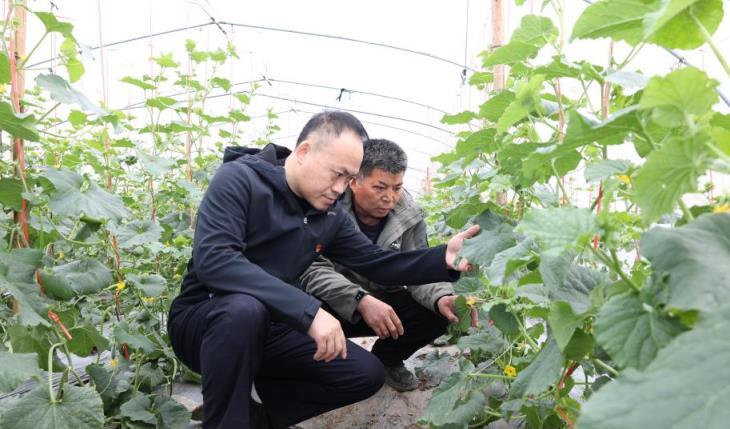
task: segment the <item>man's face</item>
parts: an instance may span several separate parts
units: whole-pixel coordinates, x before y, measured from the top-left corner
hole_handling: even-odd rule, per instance
[[[372,218],[381,219],[387,216],[389,212],[393,209],[400,199],[402,195],[402,191],[404,172],[398,173],[391,173],[375,168],[369,175],[361,178],[354,179],[351,183],[351,187],[354,197],[356,207],[358,211]]]
[[[325,134],[314,134],[311,141],[307,138],[295,151],[300,163],[297,180],[300,196],[305,199],[317,210],[323,211],[330,207],[345,190],[352,177],[356,175],[359,169],[363,155],[362,139],[350,130],[346,130],[336,137]],[[330,141],[313,144],[317,138]]]

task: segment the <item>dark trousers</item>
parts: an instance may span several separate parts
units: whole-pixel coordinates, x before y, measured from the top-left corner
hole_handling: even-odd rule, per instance
[[[380,295],[376,297],[391,306],[403,324],[404,330],[404,335],[395,340],[393,338],[379,339],[375,342],[371,351],[385,366],[397,366],[421,348],[428,344],[446,332],[448,322],[445,318],[426,308],[413,299],[407,290],[392,291],[386,295]],[[324,308],[340,320],[343,330],[348,338],[353,337],[375,336],[374,331],[361,319],[358,323],[353,324],[342,318],[327,306],[323,304]]]
[[[211,298],[187,309],[170,320],[168,327],[171,343],[176,354],[188,367],[202,375],[204,406],[204,429],[244,429],[249,427],[249,401],[253,381],[274,427],[285,427],[334,409],[360,401],[376,393],[384,384],[384,371],[381,363],[366,350],[348,341],[347,359],[338,358],[328,363],[312,360],[317,347],[311,338],[282,324],[271,321],[268,310],[260,301],[248,295],[230,294]]]

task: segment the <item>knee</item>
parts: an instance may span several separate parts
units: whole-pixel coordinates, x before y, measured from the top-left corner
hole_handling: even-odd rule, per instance
[[[379,359],[370,353],[367,353],[367,358],[362,359],[359,366],[359,380],[360,390],[363,395],[363,399],[372,396],[381,389],[385,381],[385,373],[383,365]]]
[[[265,306],[257,299],[249,295],[241,294],[231,294],[212,298],[219,301],[216,305],[215,309],[209,314],[209,323],[214,323],[219,326],[228,329],[232,337],[241,336],[242,333],[252,334],[257,333],[265,333],[268,329],[270,321],[269,313]]]

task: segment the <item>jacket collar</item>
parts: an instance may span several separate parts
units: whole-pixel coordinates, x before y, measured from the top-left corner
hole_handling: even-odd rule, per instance
[[[376,244],[382,247],[387,247],[400,238],[404,232],[415,225],[423,219],[422,211],[416,204],[412,196],[404,189],[403,194],[399,201],[385,219],[385,224]],[[348,188],[341,198],[340,203],[343,209],[349,214],[358,230],[359,228],[355,211],[352,191]]]

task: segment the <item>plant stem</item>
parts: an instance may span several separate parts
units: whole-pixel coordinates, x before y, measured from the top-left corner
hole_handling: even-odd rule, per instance
[[[53,372],[53,359],[54,353],[56,348],[65,344],[61,342],[62,343],[57,343],[53,344],[49,350],[48,355],[48,369],[47,374],[49,395],[51,403],[57,403],[53,389],[53,384],[52,380]]]
[[[681,209],[688,222],[694,220],[694,216],[693,215],[687,206],[681,198],[680,199],[678,203]]]
[[[516,378],[517,377],[513,377],[504,375],[497,374],[481,373],[472,373],[469,375],[473,377],[484,378],[492,379],[505,380],[512,380]]]
[[[48,34],[46,31],[31,50],[21,62],[17,67],[17,69],[23,69],[23,67],[27,62],[28,60],[33,54],[44,40],[45,38]]]
[[[730,157],[721,150],[710,141],[708,139],[705,143],[705,144],[711,151],[721,159],[727,163],[730,164]]]
[[[556,180],[560,189],[563,194],[564,199],[567,205],[571,205],[571,203],[560,176],[555,166],[553,161],[551,161],[550,164],[553,173],[556,178]]]
[[[711,34],[707,30],[702,23],[694,14],[690,8],[689,14],[692,19],[697,26],[702,34],[706,42],[710,47],[719,62],[729,77],[730,77],[730,66],[718,48],[713,41]]]
[[[594,357],[593,360],[596,363],[600,366],[605,369],[615,377],[619,375],[619,372],[615,369],[600,359]]]
[[[63,343],[63,349],[64,353],[66,356],[69,363],[68,367],[70,371],[75,377],[79,385],[79,386],[83,386],[84,382],[71,364],[72,360],[70,351],[69,351],[67,343]]]
[[[526,340],[535,351],[536,352],[538,352],[540,348],[538,344],[534,341],[527,331],[524,325],[520,319],[516,317],[515,318],[516,322],[517,321],[520,328],[522,334],[525,338]]]

